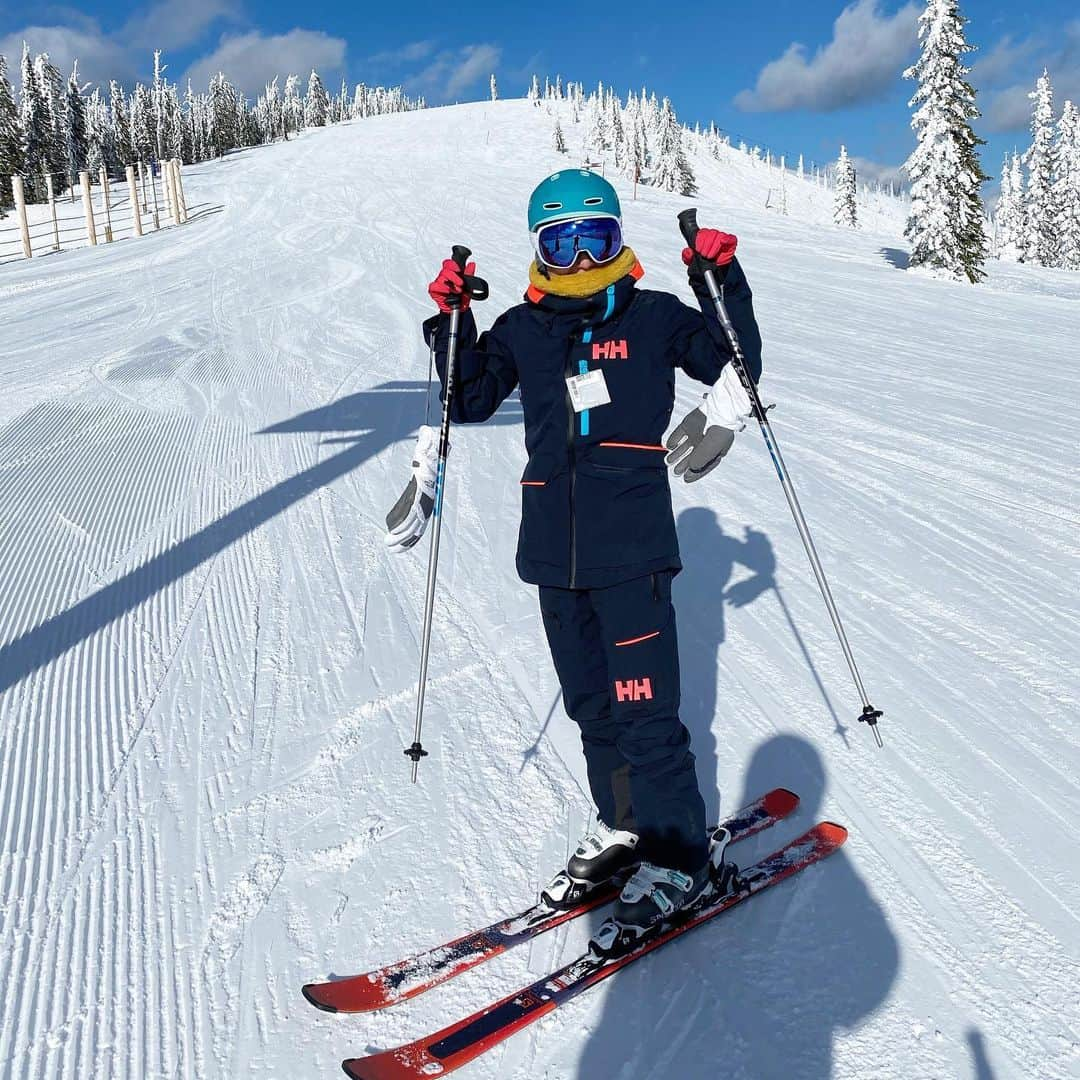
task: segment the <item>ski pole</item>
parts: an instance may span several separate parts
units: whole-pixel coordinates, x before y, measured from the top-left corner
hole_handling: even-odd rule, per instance
[[[752,412],[759,425],[837,636],[863,706],[859,721],[869,724],[879,748],[884,745],[877,724],[883,713],[871,704],[858,669],[831,590],[768,417],[748,368],[739,340],[713,269],[702,265],[705,281],[719,320],[731,347],[735,369],[751,402]],[[696,209],[687,209],[678,215],[681,232],[692,251],[698,230]]]
[[[433,529],[429,556],[422,633],[420,670],[417,697],[417,704],[413,742],[403,753],[412,760],[411,778],[413,783],[417,782],[420,759],[428,754],[421,745],[421,735],[429,658],[442,521],[442,507],[449,439],[460,315],[461,296],[452,294],[446,298],[451,311],[447,349],[445,396],[438,451],[435,496],[433,510]],[[464,291],[472,300],[485,300],[488,295],[488,284],[479,278],[465,274]],[[472,252],[466,247],[456,244],[452,250],[452,258],[464,275],[466,264]],[[430,355],[434,358],[434,346]]]

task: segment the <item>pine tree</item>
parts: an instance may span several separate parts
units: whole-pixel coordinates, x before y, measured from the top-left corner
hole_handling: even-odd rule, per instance
[[[295,74],[287,77],[284,93],[283,111],[284,133],[287,141],[290,132],[298,132],[303,127],[303,106],[299,97],[299,78]]]
[[[28,45],[24,43],[21,65],[21,88],[19,108],[19,123],[22,130],[23,144],[23,169],[24,191],[28,201],[35,202],[45,198],[45,187],[43,175],[48,169],[48,148],[50,140],[50,127],[46,107],[40,91],[33,63],[30,58]]]
[[[911,123],[919,143],[905,166],[912,181],[912,208],[906,234],[912,245],[911,267],[932,267],[973,283],[982,279],[987,246],[980,186],[988,179],[980,167],[977,148],[984,143],[975,135],[970,122],[980,115],[975,103],[975,91],[966,79],[970,71],[963,63],[964,54],[974,51],[963,34],[966,20],[960,12],[958,0],[929,0],[919,21],[920,59],[904,76],[918,81],[918,88],[909,105],[917,107]]]
[[[115,81],[110,81],[110,108],[114,146],[121,166],[132,162],[130,123],[125,95],[121,86]]]
[[[23,138],[13,91],[7,76],[7,61],[5,56],[0,55],[0,216],[5,208],[15,205],[11,184],[11,176],[23,172],[24,162]]]
[[[1056,170],[1055,199],[1057,216],[1056,227],[1058,242],[1058,265],[1065,269],[1080,270],[1080,111],[1072,101],[1066,101],[1059,125],[1056,158]]]
[[[527,95],[527,100],[535,105],[539,105],[540,95],[540,91],[538,78],[534,73]]]
[[[669,99],[664,98],[659,114],[656,157],[656,163],[652,180],[653,185],[667,191],[688,196],[696,192],[696,180],[685,154],[683,144],[682,131]]]
[[[107,124],[106,109],[99,92],[96,88],[86,104],[85,122],[87,146],[86,159],[86,167],[92,182],[97,182],[102,169],[107,167]]]
[[[498,96],[496,78],[493,72],[490,77],[490,100],[494,102],[498,100]]]
[[[996,212],[997,236],[996,255],[999,260],[1014,262],[1023,261],[1025,234],[1023,177],[1021,157],[1014,153],[1005,157],[1002,170],[1001,193]]]
[[[88,146],[87,137],[85,104],[78,78],[78,63],[76,59],[67,87],[65,115],[65,142],[66,172],[71,188],[77,183],[80,172],[86,168]]]
[[[306,126],[311,127],[326,126],[329,104],[328,95],[317,72],[313,69],[309,78],[307,93],[304,104],[304,121]]]
[[[553,146],[554,150],[560,153],[565,153],[567,150],[563,133],[559,119],[557,117],[553,134]]]
[[[212,154],[220,158],[227,152],[237,146],[237,93],[222,72],[218,76],[211,81],[210,90],[209,140]]]
[[[135,160],[148,163],[154,159],[154,144],[151,132],[152,112],[152,99],[150,91],[145,85],[140,83],[136,87],[131,103],[130,136],[132,153]]]
[[[65,82],[60,71],[51,61],[47,53],[36,56],[34,63],[35,75],[48,118],[45,159],[47,163],[45,171],[52,175],[56,187],[63,187],[66,173],[66,159]]]
[[[1033,142],[1024,159],[1028,169],[1028,185],[1025,200],[1025,218],[1026,222],[1025,253],[1027,261],[1046,267],[1055,266],[1057,259],[1057,246],[1054,177],[1054,119],[1052,83],[1048,71],[1044,71],[1030,97],[1034,103],[1032,121]]]
[[[834,209],[834,222],[838,225],[854,229],[858,228],[857,209],[857,180],[855,168],[846,151],[846,146],[842,146],[840,155],[836,168],[836,183]]]

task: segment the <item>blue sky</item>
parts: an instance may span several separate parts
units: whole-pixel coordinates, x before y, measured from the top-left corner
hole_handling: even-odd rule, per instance
[[[733,135],[795,157],[831,161],[843,140],[862,163],[864,175],[898,166],[912,148],[907,101],[912,87],[898,77],[914,53],[915,0],[770,0],[759,5],[671,4],[625,0],[616,7],[583,5],[570,15],[570,5],[450,4],[421,0],[399,5],[313,0],[302,5],[194,0],[155,3],[85,0],[78,9],[47,4],[33,8],[0,0],[0,49],[15,63],[24,37],[64,66],[77,54],[86,79],[117,77],[127,83],[147,76],[153,47],[164,48],[170,76],[203,84],[220,67],[252,95],[273,73],[304,72],[315,65],[331,84],[343,75],[351,81],[400,83],[434,103],[483,96],[489,73],[495,71],[504,97],[522,94],[532,71],[595,82],[599,77],[624,89],[642,84],[670,97],[686,122],[714,120]],[[1045,64],[1053,74],[1059,98],[1080,99],[1080,12],[1074,0],[966,0],[970,40],[980,46],[973,78],[985,116],[978,129],[989,142],[983,165],[996,175],[1003,152],[1026,143],[1027,92]]]

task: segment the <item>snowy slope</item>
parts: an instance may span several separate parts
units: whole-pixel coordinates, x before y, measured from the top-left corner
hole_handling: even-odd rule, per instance
[[[406,783],[425,558],[385,556],[380,521],[404,480],[411,434],[423,417],[427,357],[418,333],[429,277],[454,241],[469,243],[493,289],[481,325],[521,296],[529,252],[523,202],[533,183],[554,165],[548,116],[514,101],[367,120],[187,171],[188,203],[206,212],[184,230],[4,268],[0,278],[0,1066],[3,1077],[333,1077],[342,1057],[409,1039],[481,1005],[579,949],[589,927],[564,929],[387,1016],[344,1018],[315,1013],[298,994],[307,979],[365,969],[522,906],[564,856],[589,812],[577,739],[559,704],[533,593],[513,575],[522,438],[517,404],[455,438],[421,784]],[[698,162],[701,220],[738,231],[767,345],[764,390],[873,698],[887,709],[882,752],[854,722],[857,703],[759,435],[747,431],[720,474],[675,495],[687,569],[677,582],[687,719],[714,813],[778,783],[800,790],[804,808],[761,847],[827,815],[851,826],[849,846],[825,865],[609,982],[470,1068],[473,1078],[1060,1077],[1080,1075],[1080,745],[1074,711],[1080,694],[1077,535],[1080,278],[1001,266],[977,291],[901,273],[900,211],[853,235],[832,228],[829,193],[792,181],[790,218],[763,209],[770,179],[735,153],[722,163]],[[627,232],[654,286],[687,295],[674,216],[688,202],[645,189],[626,209]]]

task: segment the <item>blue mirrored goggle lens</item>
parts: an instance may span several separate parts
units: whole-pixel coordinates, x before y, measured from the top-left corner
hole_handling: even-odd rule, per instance
[[[537,248],[541,258],[546,264],[559,268],[570,268],[581,254],[586,252],[594,263],[603,264],[615,258],[622,251],[623,243],[619,222],[612,217],[557,222],[541,228],[537,235]]]

